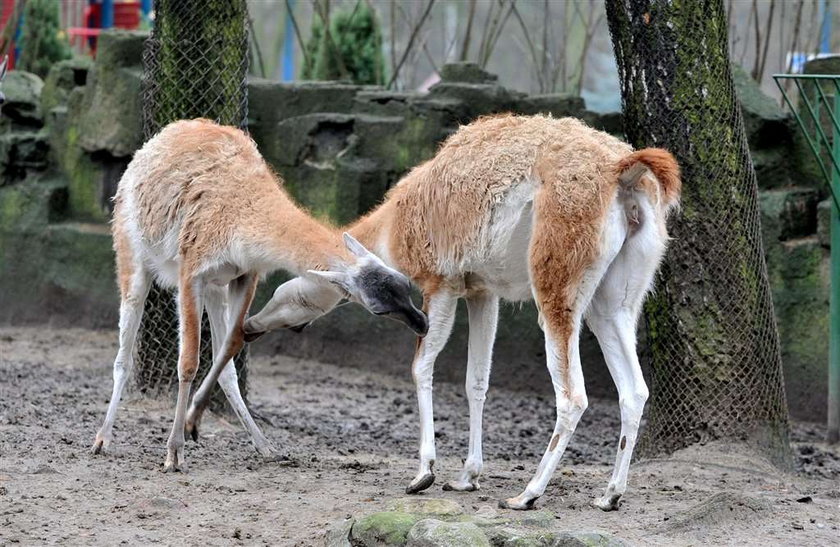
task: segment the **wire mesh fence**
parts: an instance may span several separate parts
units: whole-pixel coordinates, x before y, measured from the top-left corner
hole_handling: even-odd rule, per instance
[[[147,141],[164,126],[176,120],[202,117],[212,119],[220,123],[245,128],[247,123],[247,101],[248,39],[245,0],[157,0],[155,4],[155,26],[144,47],[143,118],[144,137]],[[178,319],[176,299],[171,291],[154,286],[147,300],[138,341],[138,353],[135,381],[140,391],[153,397],[168,393],[177,387],[178,333]],[[200,379],[210,367],[212,356],[208,321],[205,314],[202,327],[201,361],[198,374]],[[246,394],[247,348],[235,358],[242,394]],[[217,409],[224,406],[224,397],[218,387],[213,395],[211,406]]]
[[[782,463],[789,459],[786,401],[782,379],[780,350],[760,231],[756,181],[729,64],[725,13],[721,0],[676,3],[663,0],[607,0],[607,13],[619,71],[627,139],[637,148],[652,146],[666,148],[676,156],[683,170],[682,210],[670,224],[671,244],[659,274],[655,291],[646,302],[652,387],[646,429],[638,452],[648,457],[710,439],[737,438],[765,444],[771,457]]]

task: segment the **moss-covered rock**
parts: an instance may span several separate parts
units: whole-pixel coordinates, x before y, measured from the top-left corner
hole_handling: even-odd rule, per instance
[[[40,104],[40,97],[44,83],[40,77],[32,73],[16,70],[8,73],[4,79],[2,87],[6,100],[2,107],[2,115],[14,124],[30,127],[41,127],[43,123],[43,116]]]
[[[817,214],[818,192],[811,188],[791,188],[783,190],[763,191],[760,194],[760,204],[762,227],[768,241],[772,241],[773,237],[782,241],[795,238],[808,236],[814,233],[817,227]]]
[[[349,518],[342,521],[335,523],[328,528],[325,540],[326,547],[352,547],[350,540],[350,535],[356,519]]]
[[[45,81],[40,95],[41,109],[45,114],[50,112],[54,108],[60,106],[66,106],[70,92],[74,89],[85,85],[92,62],[88,57],[79,57],[73,59],[62,61],[53,65]]]
[[[518,105],[518,112],[529,115],[540,114],[550,114],[554,117],[583,117],[586,108],[583,98],[571,94],[563,93],[558,93],[554,94],[534,95],[523,98]]]
[[[41,171],[47,169],[47,163],[49,146],[47,134],[42,130],[34,130],[30,131],[20,131],[10,132],[0,135],[0,186],[11,184],[21,181],[34,171]]]
[[[745,131],[750,148],[759,188],[777,188],[789,185],[793,179],[799,184],[812,184],[817,181],[802,181],[795,173],[796,162],[792,146],[798,130],[792,117],[781,109],[777,101],[765,94],[757,82],[740,66],[733,65],[733,80],[740,103],[743,116]]]
[[[482,115],[518,111],[518,102],[525,98],[525,94],[494,84],[449,82],[442,81],[430,88],[428,96],[415,102],[433,110],[441,110],[449,113],[450,117],[446,124],[454,127],[471,122],[476,118]]]
[[[100,35],[96,61],[86,86],[81,115],[78,121],[79,145],[88,152],[104,151],[114,156],[129,156],[142,145],[141,87],[142,71],[141,65],[143,44],[147,36],[146,32],[122,31],[107,31]]]
[[[411,497],[396,500],[389,505],[389,510],[398,512],[451,517],[462,515],[465,511],[460,505],[452,501],[446,499],[418,497]]]
[[[411,102],[422,95],[416,92],[394,91],[378,89],[368,89],[366,90],[360,90],[355,96],[353,110],[354,113],[368,114],[383,116],[409,116],[416,115],[411,108]]]
[[[494,83],[498,80],[498,76],[482,69],[475,62],[456,62],[446,64],[441,68],[440,75],[442,81],[449,82],[472,83],[474,84],[489,83]]]
[[[824,247],[830,248],[831,242],[831,209],[833,205],[831,198],[821,201],[817,206],[817,235],[819,243]]]
[[[420,516],[401,512],[390,511],[371,514],[360,518],[353,524],[351,534],[351,544],[362,547],[393,546],[405,545],[410,530],[421,518]]]
[[[816,388],[825,384],[828,358],[829,307],[830,280],[828,251],[821,246],[816,236],[793,240],[772,247],[768,246],[768,269],[781,345],[788,403],[793,416],[801,419],[820,420],[825,416],[826,400],[825,390]]]
[[[490,547],[490,543],[484,532],[472,522],[446,522],[434,519],[425,519],[416,523],[408,532],[406,547]]]

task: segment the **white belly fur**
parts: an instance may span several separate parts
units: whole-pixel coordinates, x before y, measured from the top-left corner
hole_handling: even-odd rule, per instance
[[[512,188],[503,201],[494,208],[490,224],[483,233],[481,250],[464,262],[464,271],[469,274],[468,281],[471,285],[480,285],[508,301],[520,301],[532,299],[528,254],[533,222],[533,197],[536,187],[536,181],[526,180]]]

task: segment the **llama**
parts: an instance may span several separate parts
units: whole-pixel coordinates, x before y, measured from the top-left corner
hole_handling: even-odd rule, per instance
[[[323,314],[333,306],[332,294],[360,303],[372,313],[389,316],[407,323],[418,335],[424,335],[428,326],[425,315],[414,307],[410,297],[410,282],[404,275],[387,266],[350,235],[340,233],[310,217],[292,202],[257,150],[255,143],[240,130],[201,119],[173,122],[145,144],[136,154],[121,179],[116,196],[112,228],[121,298],[119,349],[113,368],[114,387],[103,425],[95,437],[94,454],[108,449],[119,401],[133,364],[133,351],[144,305],[152,281],[177,290],[179,325],[178,391],[175,418],[168,442],[164,471],[184,471],[184,433],[197,437],[200,416],[208,404],[212,385],[218,381],[261,456],[270,456],[274,450],[251,416],[242,399],[232,359],[248,340],[241,329],[260,277],[279,268],[301,275],[312,291],[320,285],[337,286],[325,300],[309,299],[308,305]],[[200,321],[203,309],[207,310],[212,336],[213,364],[187,413],[187,404],[199,361]],[[293,322],[281,326],[292,328],[301,326]]]
[[[571,118],[501,116],[481,119],[460,129],[444,143],[433,159],[415,168],[389,192],[383,204],[347,230],[420,286],[430,325],[428,334],[418,342],[412,368],[418,398],[420,421],[420,469],[405,491],[413,494],[433,485],[435,453],[432,396],[434,360],[450,336],[458,298],[465,298],[469,314],[469,343],[466,385],[470,426],[468,455],[458,478],[443,485],[445,490],[469,491],[478,489],[482,467],[482,413],[487,390],[500,300],[519,301],[535,298],[545,339],[547,363],[556,398],[556,424],[536,473],[521,494],[500,503],[508,509],[530,509],[544,491],[588,403],[581,368],[578,341],[583,317],[598,339],[618,391],[622,422],[614,470],[604,495],[593,502],[602,510],[615,510],[626,489],[628,469],[648,391],[643,379],[636,351],[635,330],[641,307],[668,242],[665,220],[678,203],[681,187],[678,163],[662,149],[633,150],[628,144]],[[296,279],[278,287],[272,302],[244,324],[251,337],[283,325],[292,317],[297,321],[312,320],[321,312],[301,305],[310,300],[324,302],[331,289]]]
[[[0,85],[5,78],[7,72],[8,62],[8,55],[5,55],[0,63]],[[6,102],[6,98],[4,93],[0,90],[0,107]]]

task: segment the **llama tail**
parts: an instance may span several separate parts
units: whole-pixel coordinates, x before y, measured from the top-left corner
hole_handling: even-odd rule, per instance
[[[618,162],[616,166],[620,188],[626,191],[645,191],[644,176],[648,171],[653,174],[658,184],[658,197],[664,209],[668,210],[676,206],[679,202],[681,191],[680,167],[671,153],[661,148],[646,148],[629,154]]]

